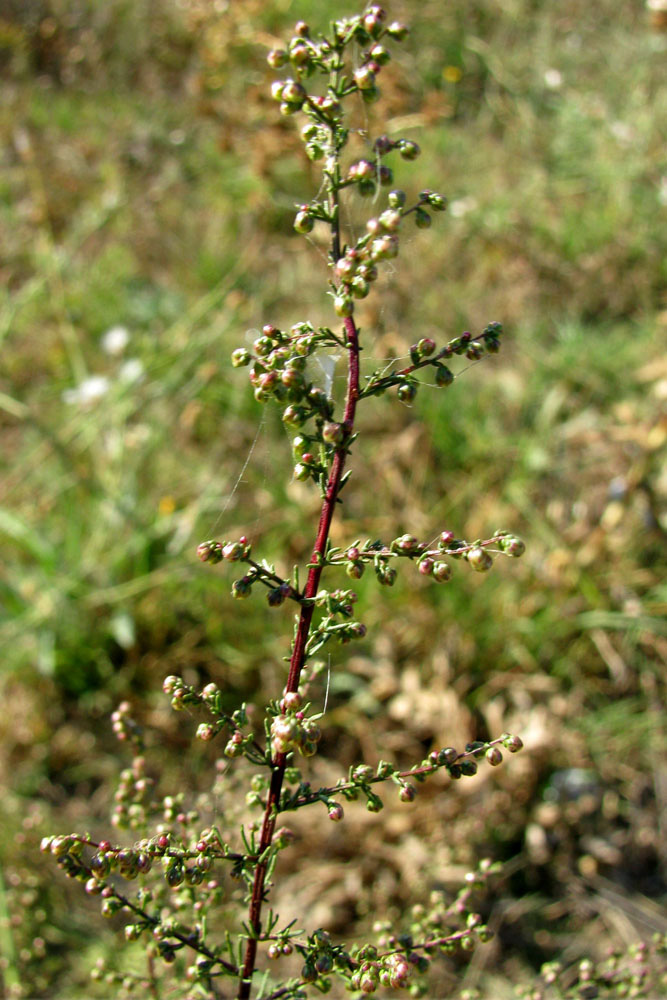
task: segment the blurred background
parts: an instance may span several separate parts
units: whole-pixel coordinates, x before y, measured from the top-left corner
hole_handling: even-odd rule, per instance
[[[503,1000],[553,957],[570,965],[664,930],[667,791],[665,769],[667,330],[665,18],[655,2],[422,2],[389,3],[389,15],[410,22],[413,32],[380,77],[383,100],[358,114],[350,155],[363,152],[366,130],[413,138],[424,151],[415,163],[396,162],[396,184],[413,196],[427,185],[451,199],[428,233],[407,230],[401,256],[358,309],[369,372],[425,335],[439,342],[499,319],[507,331],[501,354],[469,368],[447,392],[424,387],[411,408],[385,397],[364,407],[336,542],[452,531],[472,539],[505,528],[525,538],[528,554],[481,577],[456,564],[453,582],[437,588],[406,567],[394,589],[379,591],[367,576],[356,585],[366,640],[331,650],[329,716],[312,780],[336,778],[354,761],[412,763],[430,749],[511,731],[523,736],[526,752],[453,787],[443,777],[425,786],[413,806],[390,802],[379,817],[351,804],[341,826],[308,809],[296,818],[299,862],[285,854],[277,908],[312,929],[320,924],[345,937],[363,934],[378,912],[396,917],[434,890],[457,891],[464,872],[485,856],[508,864],[482,907],[497,936],[467,963],[440,967],[437,996],[472,987]],[[309,557],[317,514],[316,492],[291,480],[290,446],[277,412],[261,409],[228,355],[266,322],[331,324],[323,244],[315,231],[310,247],[291,230],[295,206],[316,194],[319,174],[303,155],[296,120],[279,118],[265,56],[302,17],[315,29],[357,8],[328,0],[4,0],[0,7],[0,463],[0,617],[1,971],[7,998],[108,996],[87,974],[98,957],[118,963],[118,928],[37,849],[42,835],[82,830],[105,834],[118,772],[126,764],[107,717],[125,697],[147,732],[149,760],[164,792],[205,790],[222,747],[191,743],[199,719],[172,714],[160,686],[170,672],[224,687],[231,705],[273,697],[282,685],[291,631],[291,609],[268,610],[259,595],[239,608],[229,597],[230,569],[201,566],[193,551],[203,538],[249,536],[256,552],[286,572]],[[345,208],[348,239],[363,226],[369,205],[353,195]]]

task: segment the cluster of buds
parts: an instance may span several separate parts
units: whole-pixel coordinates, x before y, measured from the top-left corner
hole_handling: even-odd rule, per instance
[[[454,374],[444,362],[455,356],[464,356],[473,361],[480,360],[485,353],[498,353],[502,328],[500,323],[492,322],[475,338],[469,330],[449,341],[444,347],[438,350],[432,338],[426,337],[413,344],[409,350],[411,365],[388,374],[384,371],[367,376],[367,384],[360,397],[383,394],[389,388],[396,387],[398,396],[401,401],[408,403],[412,402],[416,396],[420,384],[414,373],[421,369],[433,369],[436,387],[448,387],[454,382]],[[421,192],[423,196],[429,192]]]
[[[246,560],[250,557],[251,546],[244,534],[237,541],[225,541],[221,542],[213,540],[202,542],[197,548],[197,554],[201,561],[216,564],[224,560],[231,562]]]
[[[131,706],[129,702],[123,701],[111,715],[112,729],[117,739],[121,742],[132,742],[139,749],[143,749],[143,732],[141,727],[130,715]]]
[[[163,682],[163,692],[171,698],[171,707],[178,712],[188,707],[201,706],[206,708],[213,717],[213,722],[202,723],[197,727],[196,737],[203,742],[210,742],[223,729],[232,730],[224,749],[225,756],[231,758],[247,755],[253,741],[251,735],[244,735],[243,728],[249,723],[245,704],[228,716],[224,711],[222,693],[216,683],[208,683],[199,691],[184,682],[182,678],[176,675],[168,675]]]
[[[368,295],[372,282],[378,278],[378,264],[396,258],[399,252],[399,230],[405,217],[413,212],[417,227],[424,228],[430,225],[431,218],[424,206],[429,206],[437,212],[446,208],[446,198],[431,191],[422,191],[417,204],[410,208],[405,208],[406,196],[403,190],[390,190],[387,200],[388,207],[377,216],[369,219],[366,224],[366,233],[335,262],[333,270],[338,283],[334,300],[334,309],[339,316],[346,317],[354,312],[354,299],[362,299]],[[377,165],[368,160],[361,160],[351,166],[343,186],[352,183],[356,184],[361,194],[373,194],[378,184],[391,184],[393,177],[389,168],[383,164]],[[418,145],[407,140],[392,140],[382,137],[387,152],[396,147],[403,155],[413,159],[418,153]]]
[[[362,961],[350,978],[351,989],[358,990],[365,994],[374,993],[380,986],[389,987],[397,990],[406,988],[410,981],[412,972],[424,973],[428,970],[430,963],[429,959],[417,951],[407,949],[373,959],[369,957]],[[364,952],[372,952],[368,945]]]
[[[289,116],[303,109],[319,121],[336,121],[341,115],[339,97],[357,91],[367,103],[378,99],[377,76],[390,59],[390,52],[378,42],[383,36],[401,42],[408,34],[408,27],[398,22],[386,23],[386,12],[379,5],[372,5],[363,15],[335,21],[332,41],[323,38],[313,39],[308,25],[302,21],[297,22],[294,34],[285,49],[271,49],[266,60],[273,70],[289,65],[295,76],[275,83],[272,88],[272,97],[280,103],[281,114]],[[342,49],[352,41],[365,47],[361,63],[339,92],[331,86],[324,96],[310,95],[302,83],[317,70],[335,80]]]
[[[152,792],[154,781],[146,772],[146,761],[143,755],[136,755],[133,759],[131,768],[124,768],[120,774],[118,787],[114,796],[115,803],[111,818],[112,824],[118,828],[142,829],[145,824],[151,807]]]
[[[395,557],[406,557],[416,561],[420,574],[431,577],[435,582],[444,583],[451,579],[452,571],[445,557],[457,560],[465,559],[476,572],[487,572],[494,563],[489,549],[514,558],[520,557],[525,551],[525,545],[522,540],[506,531],[499,530],[491,538],[470,542],[455,538],[452,531],[442,531],[435,545],[420,541],[415,536],[406,533],[394,539],[388,546],[368,540],[362,545],[358,540],[342,552],[331,550],[329,562],[334,565],[343,565],[348,576],[358,579],[364,574],[366,564],[372,563],[378,580],[383,585],[391,586],[396,580],[396,570],[389,562]]]
[[[281,404],[287,404],[283,412],[283,421],[288,427],[299,428],[311,417],[316,417],[322,426],[331,419],[333,412],[333,402],[324,390],[312,384],[306,377],[307,357],[326,342],[340,347],[339,342],[329,330],[323,329],[316,331],[310,323],[301,322],[294,325],[289,332],[282,331],[270,324],[264,325],[261,335],[253,342],[253,352],[241,347],[232,353],[232,364],[237,367],[250,365],[249,378],[256,400],[263,403],[273,400]]]
[[[295,751],[305,757],[312,757],[317,751],[317,745],[321,737],[321,729],[314,718],[307,718],[304,711],[287,705],[294,706],[300,702],[298,694],[291,693],[283,698],[283,704],[286,710],[275,716],[270,724],[271,750],[273,755],[289,753]]]

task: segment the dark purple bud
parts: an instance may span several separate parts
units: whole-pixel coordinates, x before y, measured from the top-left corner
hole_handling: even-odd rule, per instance
[[[418,207],[415,211],[415,222],[418,228],[425,229],[430,227],[432,222],[430,215],[421,208]]]
[[[435,378],[437,387],[447,387],[453,383],[454,379],[454,375],[448,367],[444,365],[438,364],[436,368]]]

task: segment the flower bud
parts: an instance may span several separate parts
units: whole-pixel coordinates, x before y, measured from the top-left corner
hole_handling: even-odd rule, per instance
[[[216,541],[210,540],[200,544],[197,548],[197,554],[201,561],[206,562],[217,563],[221,561],[223,557],[221,544]]]
[[[286,594],[284,589],[281,585],[280,587],[270,590],[267,595],[267,602],[270,607],[276,607],[281,605],[285,602]]]
[[[482,547],[477,546],[466,552],[466,558],[468,562],[476,572],[486,572],[493,566],[493,560],[490,554]]]
[[[436,368],[435,380],[438,387],[446,387],[452,384],[454,380],[454,375],[448,367],[444,365],[438,364]]]
[[[398,209],[404,206],[406,202],[406,193],[401,190],[391,190],[388,195],[388,203],[391,209]]]
[[[231,356],[232,366],[236,368],[248,365],[251,360],[251,356],[248,350],[244,348],[239,348],[234,350]]]
[[[301,107],[306,97],[306,92],[304,87],[299,83],[291,79],[284,82],[280,96],[282,102],[295,107],[297,109]]]
[[[216,734],[215,727],[210,724],[203,723],[198,726],[196,733],[196,737],[202,741],[207,742],[212,740]]]
[[[432,222],[430,215],[421,208],[418,207],[415,211],[415,222],[418,228],[425,229],[430,227]]]
[[[420,155],[420,148],[417,143],[409,140],[400,140],[398,146],[400,156],[406,160],[414,160]]]
[[[294,467],[293,474],[296,481],[305,482],[311,477],[312,469],[307,464],[301,463],[297,463]]]
[[[295,217],[294,222],[294,227],[295,231],[301,234],[307,234],[313,231],[314,225],[314,221],[310,214],[305,210],[300,210]]]
[[[401,41],[405,39],[409,32],[409,28],[405,25],[397,21],[390,24],[387,28],[387,34],[396,41]]]
[[[444,211],[447,207],[447,199],[442,195],[435,193],[431,193],[428,198],[428,202],[431,208],[436,211]]]
[[[525,550],[525,543],[520,539],[514,536],[505,536],[500,541],[500,547],[506,554],[512,557],[517,558],[524,554]]]
[[[503,744],[510,753],[515,753],[519,751],[523,748],[523,743],[519,736],[508,734],[503,734],[502,738]]]
[[[440,561],[438,561],[433,566],[432,574],[437,583],[443,583],[449,581],[452,575],[452,570],[448,563]]]
[[[401,215],[399,211],[390,208],[381,213],[378,220],[382,228],[390,232],[394,232],[399,228],[401,220]]]
[[[275,49],[269,52],[267,56],[267,62],[270,67],[274,69],[279,69],[287,63],[288,59],[288,55],[285,50]]]
[[[333,422],[326,422],[322,429],[322,438],[325,443],[332,445],[337,445],[341,444],[345,436],[342,424]]]
[[[344,318],[351,316],[354,311],[354,305],[352,300],[350,297],[343,295],[337,295],[334,299],[334,309],[337,315]]]
[[[334,822],[340,822],[344,817],[344,810],[341,804],[337,802],[330,802],[328,805],[328,815],[330,820]]]
[[[353,297],[361,299],[366,297],[370,291],[369,282],[359,275],[357,275],[352,281],[350,286]]]
[[[397,394],[400,401],[408,403],[412,402],[415,398],[417,394],[417,386],[413,383],[403,383],[398,386]]]
[[[492,766],[497,766],[502,763],[503,757],[502,753],[496,745],[488,749],[485,756],[488,763]]]
[[[298,66],[303,66],[311,60],[312,56],[311,50],[309,46],[298,40],[296,43],[290,46],[289,57],[294,64]]]
[[[301,426],[307,418],[305,410],[301,407],[290,405],[283,411],[282,419],[285,424],[296,427]]]
[[[368,65],[363,65],[354,72],[354,81],[359,89],[359,90],[364,91],[372,90],[375,86],[375,75]]]
[[[251,581],[248,577],[244,577],[232,583],[231,593],[234,599],[244,599],[250,596],[252,590]]]
[[[372,59],[381,66],[385,65],[390,61],[391,56],[388,50],[380,44],[375,44],[370,49],[369,54]]]
[[[380,183],[383,186],[389,186],[393,181],[393,171],[387,165],[383,164],[380,167],[378,174]]]
[[[399,796],[400,801],[405,802],[412,802],[416,798],[417,790],[414,785],[410,784],[401,785]]]
[[[243,557],[245,551],[245,547],[242,543],[237,541],[238,542],[230,542],[225,545],[222,550],[223,559],[233,562],[238,561]]]

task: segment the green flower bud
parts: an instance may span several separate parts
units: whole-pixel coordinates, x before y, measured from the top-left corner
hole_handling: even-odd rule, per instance
[[[398,209],[404,206],[406,202],[406,193],[401,190],[391,190],[388,195],[388,203],[391,209]]]
[[[298,427],[302,425],[307,418],[307,412],[301,407],[290,405],[283,411],[282,421],[289,426]]]
[[[523,555],[525,551],[525,543],[520,539],[514,536],[505,536],[500,541],[500,548],[508,555],[512,557],[517,558]]]
[[[398,41],[403,41],[407,36],[409,32],[409,28],[405,25],[396,21],[390,24],[387,28],[387,34],[395,40]]]
[[[232,362],[232,366],[236,368],[248,365],[251,360],[251,356],[248,350],[244,348],[237,348],[232,354],[231,358]]]
[[[310,478],[312,469],[309,466],[302,463],[297,463],[294,467],[293,475],[297,481],[304,482]]]
[[[362,91],[369,91],[375,88],[375,75],[368,65],[363,65],[354,72],[354,81],[359,89]]]
[[[337,295],[334,299],[334,309],[337,315],[344,318],[352,315],[354,311],[354,305],[352,300],[350,297],[343,295]]]
[[[332,421],[325,423],[322,429],[322,438],[325,443],[332,445],[338,445],[343,442],[345,435],[343,425]]]
[[[406,160],[414,160],[420,155],[420,148],[417,143],[407,140],[400,140],[398,146],[400,156]]]
[[[452,573],[451,567],[445,562],[439,561],[434,563],[432,573],[434,579],[439,583],[447,582],[451,579]]]
[[[304,87],[299,83],[291,79],[284,82],[281,93],[280,98],[282,102],[293,106],[297,109],[301,107],[306,97],[306,92]]]
[[[493,560],[490,554],[482,547],[477,546],[466,552],[466,558],[469,564],[478,572],[487,572],[493,566]]]
[[[381,213],[378,220],[382,228],[390,232],[394,232],[399,228],[401,220],[401,213],[395,209],[390,208]]]
[[[413,401],[417,394],[417,386],[413,383],[403,383],[398,386],[397,394],[399,399],[403,402],[409,403]]]
[[[366,297],[370,291],[370,286],[367,280],[366,280],[358,274],[352,281],[350,287],[353,297],[361,299]]]
[[[312,232],[314,225],[314,221],[307,210],[300,210],[297,214],[294,221],[294,228],[298,233],[305,234]]]
[[[233,599],[244,599],[250,596],[252,589],[251,582],[248,577],[244,577],[232,583],[231,591]]]
[[[270,67],[274,69],[279,69],[287,63],[288,59],[288,55],[285,50],[275,49],[269,52],[267,56],[267,62]]]

